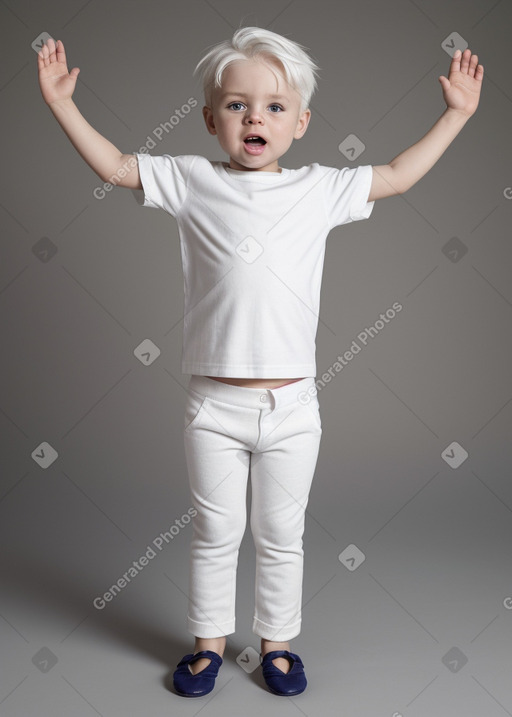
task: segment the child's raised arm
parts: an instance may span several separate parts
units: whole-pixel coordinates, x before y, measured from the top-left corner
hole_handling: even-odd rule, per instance
[[[136,165],[127,170],[128,161],[133,155],[122,154],[116,147],[93,128],[84,118],[73,101],[72,97],[80,69],[75,67],[68,73],[64,45],[59,39],[56,44],[52,37],[38,53],[39,84],[43,98],[76,149],[82,157],[104,182],[109,182],[114,175],[121,178],[116,179],[116,185],[134,189],[142,189],[137,163],[129,163]],[[116,173],[124,167],[120,175]]]
[[[444,76],[439,77],[447,107],[445,111],[429,131],[416,143],[398,155],[386,165],[374,166],[372,183],[368,201],[404,193],[428,172],[437,161],[476,110],[478,106],[484,73],[483,65],[478,64],[478,56],[467,48],[463,53],[457,49],[453,55],[448,78]]]

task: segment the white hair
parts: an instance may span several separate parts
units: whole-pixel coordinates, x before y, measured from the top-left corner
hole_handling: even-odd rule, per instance
[[[237,30],[231,40],[226,40],[211,47],[197,65],[193,74],[199,73],[201,80],[206,104],[211,107],[214,87],[221,87],[221,80],[223,72],[228,65],[234,61],[248,59],[259,56],[270,61],[278,61],[282,66],[286,81],[302,96],[301,111],[307,110],[312,95],[316,88],[315,72],[319,69],[309,56],[301,45],[278,34],[268,30],[257,27],[245,27]]]

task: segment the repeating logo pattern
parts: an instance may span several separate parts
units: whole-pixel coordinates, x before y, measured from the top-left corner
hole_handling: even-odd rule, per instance
[[[329,242],[318,338],[319,391],[324,425],[323,446],[307,515],[303,614],[308,624],[307,639],[299,638],[308,676],[319,693],[334,695],[327,710],[314,701],[301,703],[301,714],[463,715],[512,715],[508,667],[512,631],[510,429],[512,425],[510,235],[511,184],[509,128],[512,109],[507,47],[490,47],[486,39],[511,25],[509,4],[478,2],[461,10],[459,33],[451,29],[451,6],[391,2],[388,12],[404,24],[387,40],[376,23],[377,1],[346,12],[326,2],[258,6],[207,1],[198,4],[205,35],[192,15],[172,36],[200,50],[221,32],[229,34],[249,12],[299,38],[301,25],[313,13],[324,37],[338,39],[341,75],[369,86],[363,112],[353,111],[359,97],[347,97],[347,117],[332,116],[325,96],[337,90],[331,79],[314,100],[312,129],[336,166],[384,163],[391,145],[405,149],[420,116],[432,117],[436,109],[427,95],[457,49],[478,48],[495,59],[482,108],[429,177],[412,192],[378,205],[370,222],[334,230]],[[116,34],[133,37],[133,12],[139,13],[139,28],[156,22],[140,8],[115,19],[112,47],[88,32],[108,21],[102,8],[90,0],[49,15],[47,29],[33,37],[38,19],[12,4],[3,7],[3,32],[17,38],[8,56],[4,46],[3,108],[12,123],[17,158],[31,158],[28,177],[8,159],[4,165],[13,178],[4,188],[1,291],[3,362],[0,522],[5,550],[0,599],[0,636],[6,664],[0,683],[0,712],[7,714],[136,714],[131,695],[143,678],[127,672],[112,688],[100,676],[115,659],[93,644],[93,633],[123,644],[118,659],[154,648],[156,656],[179,657],[172,640],[187,599],[186,555],[191,524],[179,427],[186,394],[179,356],[183,320],[171,281],[182,281],[166,264],[179,259],[176,227],[137,209],[112,179],[101,185],[79,164],[34,92],[33,59],[50,37],[68,37],[73,62],[82,67],[78,102],[90,121],[129,151],[140,151],[141,131],[146,149],[180,155],[196,136],[199,103],[193,82],[182,97],[173,96],[173,80],[190,66],[189,57],[177,70],[172,45],[165,49],[169,67],[164,73],[142,31],[128,53]],[[240,695],[261,663],[259,641],[244,646],[231,634],[234,662],[226,662],[209,712],[240,684]],[[234,259],[251,267],[264,260],[264,246],[249,229],[234,249]],[[107,95],[105,74],[124,80],[137,69],[130,83],[132,110]],[[345,39],[362,30],[378,44],[362,42],[359,47],[376,69],[344,56]],[[140,126],[136,96],[164,95],[166,108]],[[168,693],[164,703],[147,712],[177,709]],[[404,55],[403,35],[413,38]],[[25,36],[26,60],[17,41]],[[239,708],[252,714],[249,699]]]

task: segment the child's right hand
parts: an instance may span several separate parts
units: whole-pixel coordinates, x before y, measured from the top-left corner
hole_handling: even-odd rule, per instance
[[[42,95],[45,102],[49,105],[53,102],[65,100],[71,98],[76,85],[76,80],[80,71],[77,67],[73,68],[69,74],[68,71],[65,52],[63,44],[59,39],[56,44],[53,38],[49,38],[38,53],[38,60],[39,82]]]

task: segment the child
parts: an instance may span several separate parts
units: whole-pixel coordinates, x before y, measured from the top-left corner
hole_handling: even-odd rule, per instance
[[[371,216],[374,200],[406,192],[433,166],[477,108],[484,70],[469,49],[453,54],[449,77],[439,76],[447,108],[423,138],[385,165],[337,169],[314,163],[294,171],[278,165],[293,141],[305,134],[311,117],[309,102],[315,88],[317,67],[300,45],[268,30],[247,27],[237,30],[231,40],[212,47],[195,69],[201,73],[206,104],[202,111],[208,132],[217,137],[230,162],[213,162],[196,155],[123,154],[88,124],[71,99],[80,69],[68,71],[63,43],[49,38],[37,57],[42,96],[81,156],[104,181],[142,191],[143,206],[162,208],[178,220],[184,276],[185,302],[182,373],[190,374],[183,430],[191,494],[196,511],[190,557],[188,629],[195,637],[194,652],[183,656],[174,674],[174,689],[183,696],[201,696],[213,690],[228,635],[235,630],[235,585],[239,546],[246,528],[246,481],[251,475],[251,528],[256,549],[255,611],[252,631],[260,637],[263,677],[270,691],[280,696],[302,693],[307,685],[302,659],[290,650],[289,640],[300,634],[304,516],[316,463],[322,430],[315,384],[315,343],[326,236],[332,227]]]

